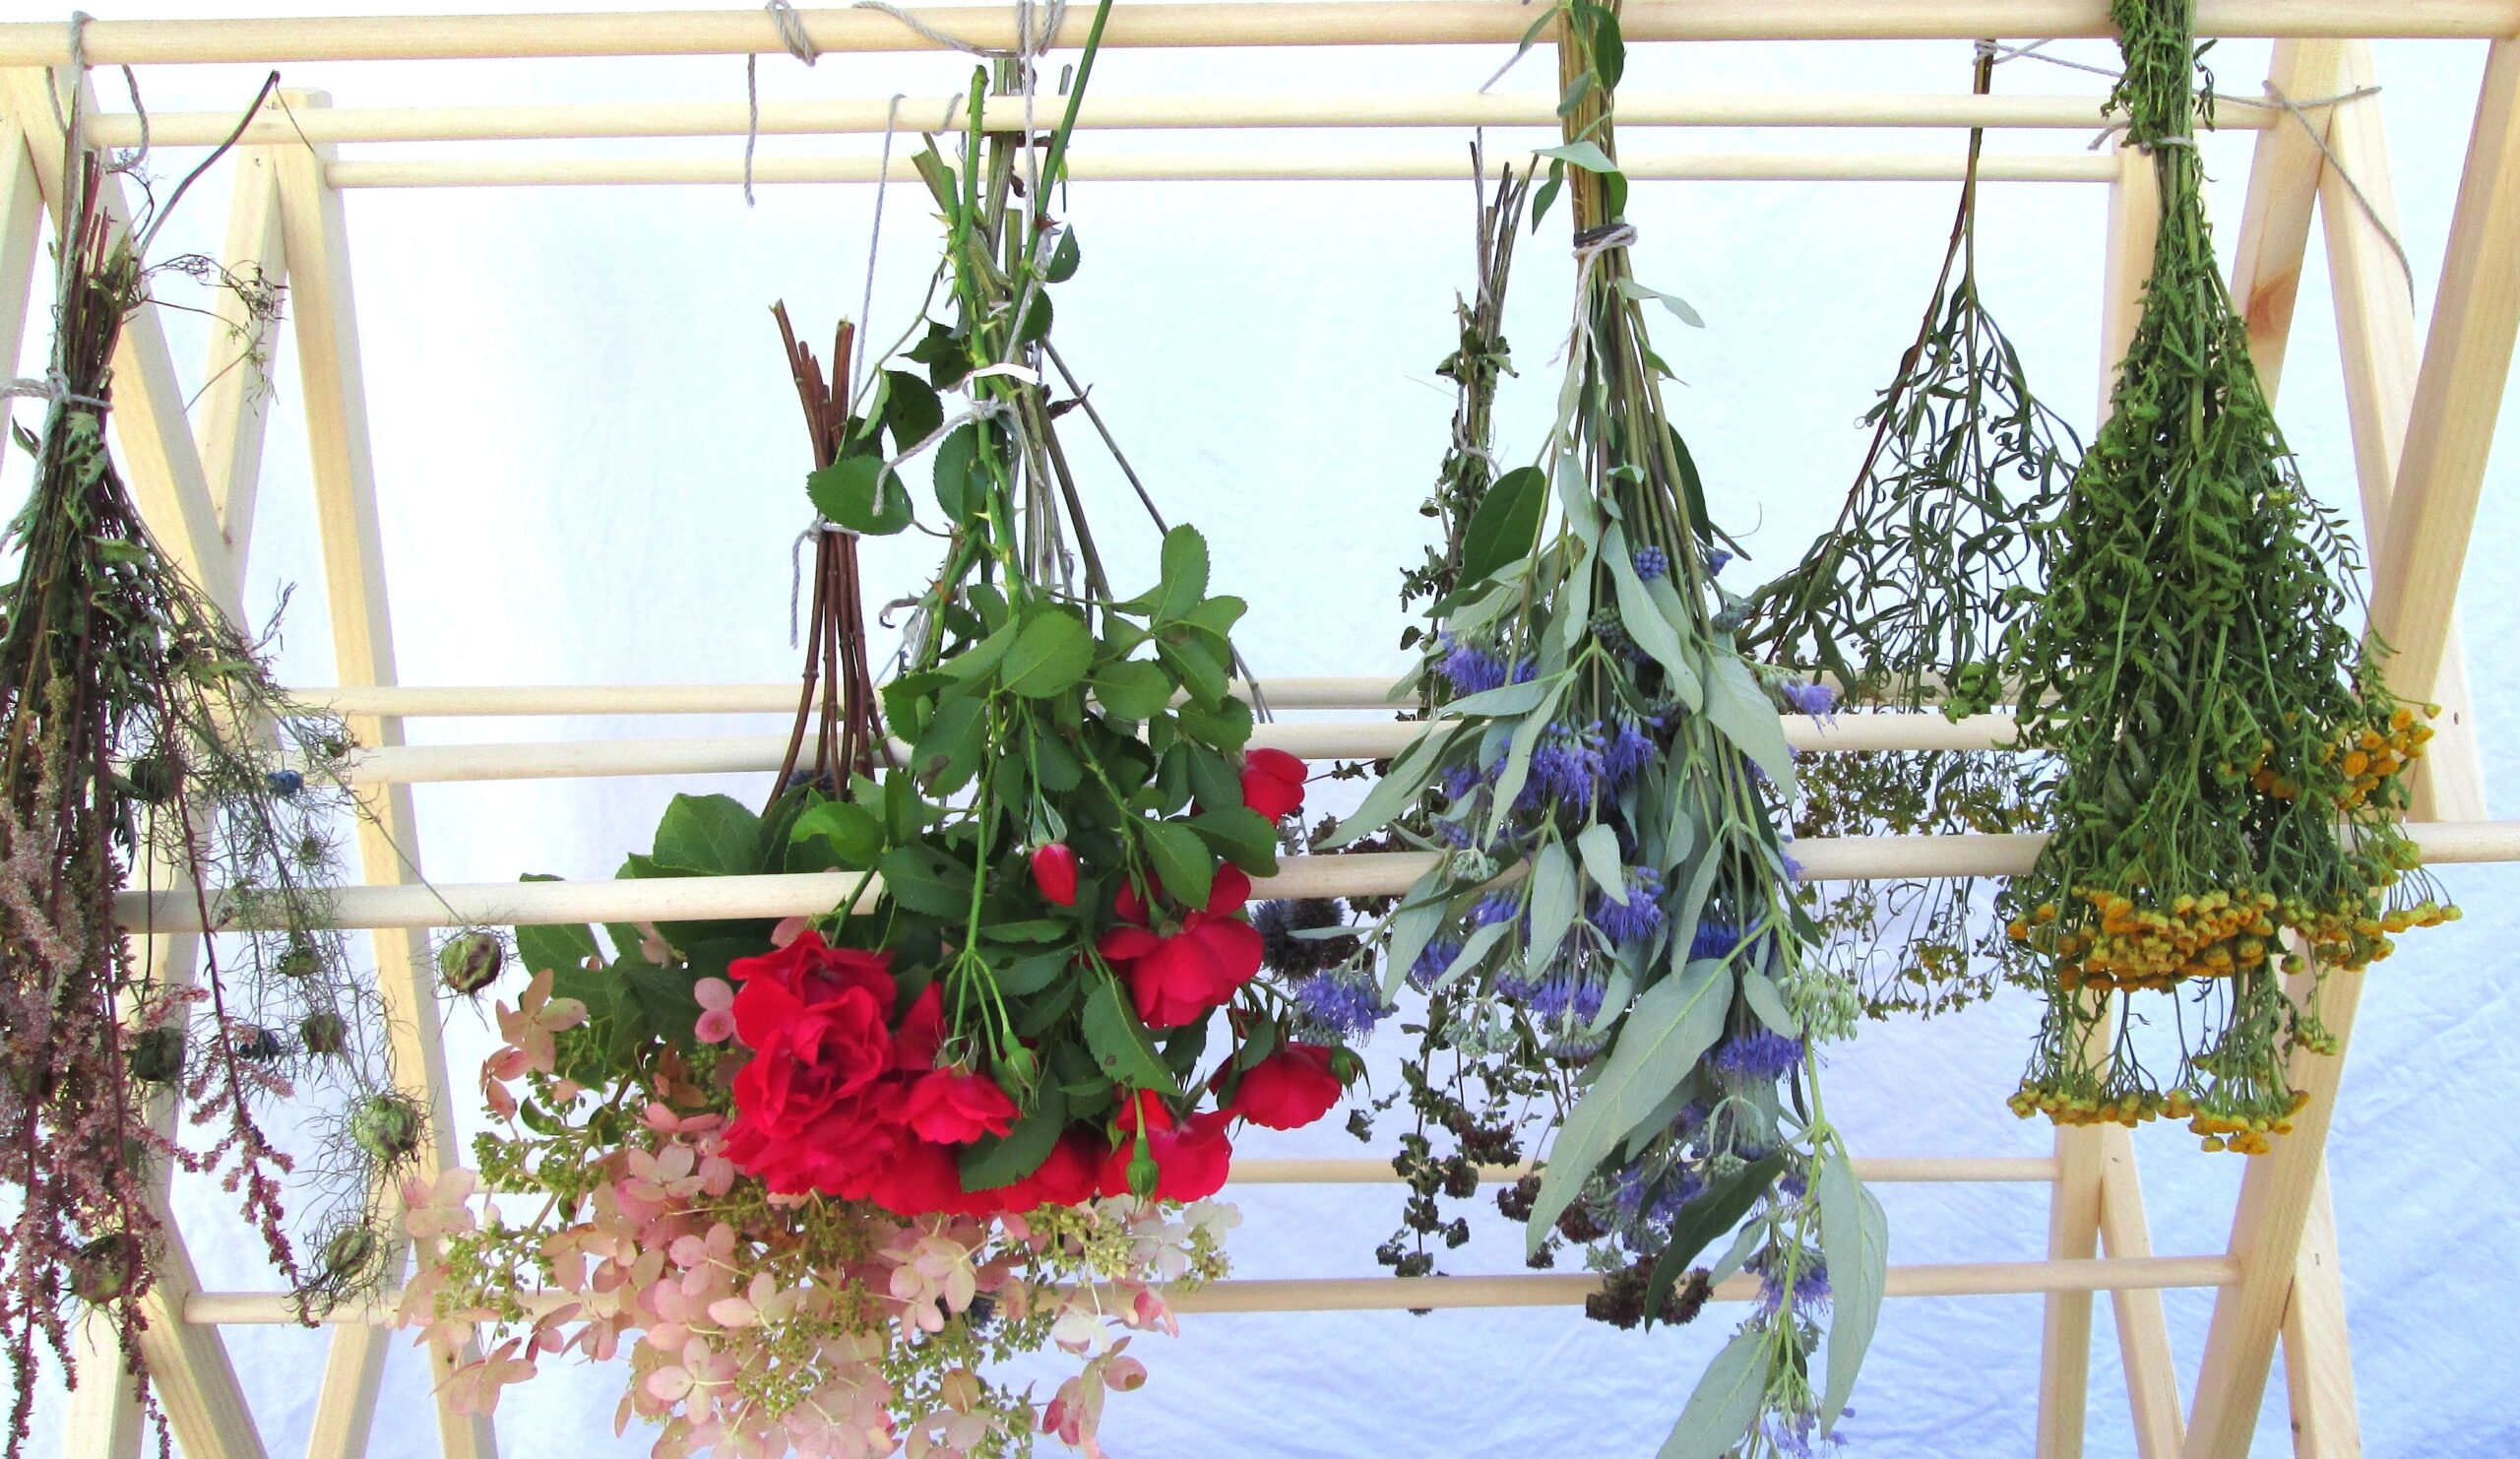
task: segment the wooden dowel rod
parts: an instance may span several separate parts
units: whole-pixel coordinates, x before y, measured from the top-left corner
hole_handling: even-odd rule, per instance
[[[1600,1278],[1589,1273],[1411,1278],[1230,1279],[1166,1296],[1179,1313],[1345,1311],[1577,1305],[1599,1289]],[[2222,1287],[2237,1280],[2238,1262],[2226,1255],[2047,1261],[2043,1260],[1892,1266],[1884,1295],[1896,1298],[2021,1295],[2065,1291]],[[275,1325],[299,1321],[294,1298],[277,1293],[206,1292],[192,1294],[183,1305],[186,1323],[211,1325]],[[402,1297],[400,1293],[379,1294],[372,1304],[346,1305],[320,1320],[333,1323],[374,1322],[391,1312]],[[1758,1296],[1757,1279],[1743,1273],[1716,1286],[1713,1300],[1750,1301]]]
[[[756,10],[93,22],[82,38],[89,65],[688,55],[780,54],[786,49],[771,19]],[[1621,23],[1627,40],[1971,39],[1983,36],[2102,37],[2112,35],[2107,0],[1665,0],[1627,5]],[[1339,3],[1141,4],[1120,8],[1109,20],[1102,44],[1115,48],[1515,43],[1530,25],[1522,8],[1474,0],[1343,0]],[[2511,0],[2198,0],[2198,34],[2229,37],[2486,38],[2520,33],[2520,5]],[[935,49],[933,44],[887,15],[849,9],[800,9],[796,18],[819,52],[887,52]],[[68,29],[60,20],[0,25],[0,66],[56,66],[70,61]],[[1004,7],[923,7],[912,12],[933,27],[972,43],[1002,48],[1014,43],[1014,16]],[[1063,48],[1081,46],[1091,15],[1072,9],[1054,39]]]
[[[412,927],[760,919],[819,912],[837,906],[859,880],[851,873],[824,873],[634,880],[346,886],[331,892],[336,925],[346,928]],[[1805,881],[2023,874],[2029,870],[2046,837],[2038,834],[1804,839],[1790,848]],[[1378,853],[1283,856],[1278,875],[1255,879],[1254,894],[1259,898],[1400,894],[1434,862],[1432,853]],[[2520,821],[2412,824],[2406,829],[2427,863],[2520,861]],[[170,933],[203,929],[191,895],[133,891],[117,896],[116,917],[135,931]],[[214,892],[211,911],[223,930],[249,930],[261,925],[250,911]]]
[[[771,684],[452,686],[298,686],[285,691],[298,703],[344,715],[380,715],[406,718],[557,716],[570,715],[793,714],[797,687],[791,682]],[[1301,710],[1392,707],[1392,679],[1378,676],[1262,676],[1257,684],[1273,708]],[[1236,679],[1233,691],[1248,697],[1251,683]]]
[[[327,164],[326,179],[337,189],[688,185],[736,185],[743,179],[743,162],[729,158],[503,158],[339,161]],[[1276,155],[1177,154],[1103,154],[1070,159],[1068,171],[1079,181],[1129,182],[1292,181],[1464,181],[1465,154],[1452,150],[1376,157],[1319,151]],[[1623,171],[1633,180],[1953,182],[1961,179],[1965,159],[1958,155],[1740,153],[1621,157]],[[1981,159],[1978,175],[1982,182],[2110,182],[2116,174],[2110,158],[2078,153],[2054,156],[1992,156]],[[883,165],[880,157],[761,157],[752,167],[756,184],[874,182]],[[896,149],[888,174],[895,183],[915,181],[915,167],[908,150]]]
[[[1872,1183],[2046,1183],[2054,1180],[2057,1165],[2053,1157],[1958,1157],[1858,1158],[1853,1165],[1859,1179]],[[1269,1184],[1336,1185],[1399,1183],[1389,1160],[1361,1159],[1246,1159],[1233,1162],[1231,1182],[1244,1185]],[[1530,1166],[1480,1166],[1480,1179],[1486,1183],[1508,1183],[1529,1173]]]
[[[353,786],[761,772],[778,768],[788,745],[785,735],[749,735],[398,746],[360,752],[347,767]],[[2009,716],[1986,715],[1954,722],[1933,714],[1840,715],[1824,722],[1794,714],[1785,718],[1788,743],[1798,752],[1825,752],[2010,749],[2014,742],[2014,723]],[[1378,760],[1401,754],[1422,729],[1417,722],[1272,723],[1254,727],[1251,745],[1285,750],[1307,760]],[[908,747],[896,743],[896,755],[907,758]]]
[[[755,128],[742,102],[647,103],[317,109],[295,116],[268,113],[248,126],[243,144],[343,143],[384,143],[711,137],[881,134],[892,116],[899,131],[959,132],[965,125],[967,98],[956,95],[906,98],[896,111],[886,98],[845,98],[763,102]],[[2103,120],[2099,95],[1979,95],[1967,94],[1622,94],[1618,114],[1622,127],[1986,128],[2094,132]],[[1553,101],[1540,95],[1103,95],[1098,93],[1083,104],[1078,125],[1097,130],[1194,130],[1557,126]],[[232,113],[186,112],[150,115],[147,134],[153,146],[210,146],[224,141],[236,126]],[[137,147],[144,133],[137,113],[107,111],[88,118],[87,136],[97,147]],[[988,97],[983,126],[1019,130],[1025,122],[1020,96]],[[2217,118],[2225,129],[2262,130],[2281,112],[2267,107],[2231,106]]]

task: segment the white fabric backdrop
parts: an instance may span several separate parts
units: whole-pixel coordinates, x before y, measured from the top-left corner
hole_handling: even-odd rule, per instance
[[[769,680],[787,677],[788,542],[805,519],[798,412],[765,306],[784,297],[809,339],[858,304],[873,190],[766,186],[749,212],[733,188],[358,193],[347,205],[402,674],[415,684]],[[1451,392],[1433,374],[1470,263],[1467,185],[1096,185],[1073,196],[1085,268],[1059,295],[1059,339],[1169,512],[1209,531],[1220,584],[1254,605],[1240,644],[1260,672],[1376,673],[1399,667],[1396,574],[1430,531],[1416,511],[1442,449]],[[2520,925],[2506,871],[2448,872],[2468,920],[2417,935],[2369,981],[2332,1158],[2366,1447],[2373,1455],[2520,1452],[2509,1355],[2520,1341],[2520,1231],[2508,1178],[2520,1142],[2502,1111],[2520,1061],[2496,1036],[2515,1012],[2500,939]],[[1855,424],[1915,328],[1954,202],[1948,184],[1640,184],[1638,272],[1697,303],[1710,328],[1659,336],[1686,384],[1673,397],[1719,515],[1756,553],[1743,578],[1792,561],[1836,505],[1863,444]],[[1555,1310],[1194,1318],[1179,1341],[1142,1340],[1154,1381],[1110,1409],[1114,1456],[1651,1452],[1728,1321],[1646,1337]],[[2027,1453],[2036,1406],[2039,1300],[2004,1298],[1892,1302],[1848,1426],[1860,1453]],[[1828,1070],[1832,1112],[1867,1154],[2044,1154],[2049,1131],[2004,1110],[2036,1010],[2018,993],[1955,1020],[1869,1026]],[[425,865],[442,880],[608,875],[677,789],[758,795],[759,777],[423,788]],[[2103,189],[1992,184],[1980,227],[1985,290],[2050,403],[2084,429],[2095,408]],[[343,105],[741,98],[741,61],[737,60],[297,66],[287,83],[331,88]],[[2420,308],[2428,313],[2483,58],[2478,45],[2383,44],[2384,105]],[[1492,50],[1111,52],[1097,69],[1097,93],[1472,90],[1496,64]],[[1965,86],[1968,48],[1954,44],[1639,47],[1630,89],[1926,91]],[[296,584],[282,662],[293,682],[332,679],[292,355],[284,343],[248,600],[259,615]],[[2488,480],[2462,608],[2493,803],[2508,814],[2520,762],[2520,676],[2507,656],[2520,591],[2500,567],[2520,544],[2508,451]],[[1397,1203],[1392,1189],[1247,1189],[1238,1276],[1368,1274]],[[2044,1251],[2045,1193],[2026,1186],[1889,1187],[1897,1261],[2026,1258]],[[2355,491],[2323,262],[2313,236],[2281,410],[2313,489],[2354,513]],[[1507,388],[1500,444],[1520,454],[1543,428],[1570,287],[1561,216],[1523,251],[1509,320],[1524,378]],[[2159,1251],[2221,1250],[2240,1168],[2167,1128],[2138,1135]],[[609,1437],[618,1372],[563,1365],[509,1396],[498,1417],[510,1455],[643,1451],[642,1436]],[[228,1339],[273,1453],[302,1447],[326,1339],[297,1329],[230,1329]],[[810,71],[778,54],[761,61],[765,97],[948,94],[969,77],[958,57],[828,58]],[[875,315],[885,338],[900,327],[932,259],[933,224],[908,188],[889,206]],[[766,720],[417,723],[413,740],[755,731]],[[1631,149],[1958,148],[1956,133],[1630,133]],[[269,1286],[218,1191],[186,1188],[181,1201],[210,1287]],[[371,1451],[385,1459],[436,1451],[422,1369],[398,1344]],[[1078,449],[1121,583],[1151,571],[1153,541],[1108,465]],[[241,105],[260,74],[207,66],[144,72],[154,109]],[[2091,1453],[2132,1453],[2106,1301],[2095,1340]],[[1453,133],[1169,139],[1169,146],[1366,149],[1463,141]],[[912,535],[869,544],[870,600],[893,597],[928,565],[931,540]],[[2228,243],[2249,156],[2244,134],[2206,142]],[[2170,1294],[2171,1331],[2191,1385],[2211,1295]],[[1451,1271],[1518,1271],[1517,1242],[1493,1215]],[[2024,62],[1999,71],[2000,88],[2098,95],[2102,79]],[[1249,1154],[1359,1154],[1336,1126],[1245,1143]],[[216,250],[223,220],[214,187],[172,228],[173,247]],[[459,1086],[492,1042],[480,1015],[457,1009],[447,1029]],[[2268,47],[2230,43],[2213,54],[2227,91],[2254,95]],[[198,15],[392,9],[338,0],[214,0]],[[736,156],[739,140],[546,149]],[[2287,1452],[2280,1364],[2259,1425],[2259,1453]],[[2075,149],[2082,136],[2007,134],[1990,149]],[[1082,153],[1167,146],[1167,139],[1087,134]],[[177,319],[178,359],[204,358],[207,332]],[[56,1442],[58,1394],[37,1417],[37,1453]],[[770,138],[764,157],[841,145]],[[1546,90],[1544,58],[1504,85]],[[1371,1060],[1387,1088],[1398,1036]],[[2056,51],[2111,65],[2106,44]]]

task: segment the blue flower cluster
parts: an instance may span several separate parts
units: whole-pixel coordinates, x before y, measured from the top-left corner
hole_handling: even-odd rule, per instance
[[[303,789],[304,779],[302,773],[292,769],[282,769],[268,773],[266,778],[268,790],[274,794],[284,799],[295,797]]]
[[[1499,891],[1483,897],[1474,907],[1470,920],[1473,926],[1487,926],[1512,920],[1521,913],[1520,900],[1511,892]]]
[[[1529,658],[1509,666],[1495,652],[1445,634],[1438,643],[1446,651],[1436,669],[1460,695],[1476,694],[1503,686],[1509,682],[1525,682],[1534,675],[1536,665]]]
[[[1719,575],[1734,555],[1728,550],[1720,548],[1713,548],[1708,552],[1706,560],[1709,576]]]
[[[1598,793],[1606,793],[1607,739],[1598,722],[1579,730],[1560,721],[1550,724],[1531,755],[1529,778],[1521,800],[1528,807],[1551,798],[1571,806],[1590,806]]]
[[[1618,946],[1639,945],[1656,935],[1666,923],[1661,900],[1665,890],[1659,873],[1648,867],[1637,866],[1625,868],[1625,887],[1628,899],[1624,905],[1598,891],[1589,914],[1592,924]]]
[[[1411,986],[1420,992],[1430,991],[1434,983],[1449,967],[1462,950],[1462,943],[1457,939],[1438,938],[1429,942],[1420,952],[1412,966],[1408,978]]]
[[[1781,695],[1796,713],[1824,719],[1830,716],[1837,704],[1837,692],[1831,685],[1818,682],[1788,679],[1780,685]]]
[[[1741,1084],[1770,1083],[1785,1076],[1800,1063],[1803,1053],[1803,1041],[1762,1030],[1724,1041],[1713,1049],[1708,1060],[1712,1068]]]
[[[1622,717],[1615,721],[1604,752],[1605,772],[1613,787],[1623,787],[1645,768],[1658,752],[1655,742],[1638,723]],[[1659,728],[1659,722],[1648,722]]]
[[[1378,987],[1365,978],[1324,972],[1298,982],[1293,988],[1293,998],[1305,1018],[1323,1030],[1346,1039],[1364,1036],[1393,1009],[1382,1001]]]
[[[1689,956],[1690,961],[1722,958],[1728,956],[1742,940],[1741,930],[1720,922],[1702,920],[1698,924],[1693,938]]]
[[[1665,550],[1658,545],[1647,545],[1636,550],[1633,555],[1633,565],[1639,578],[1649,582],[1665,576],[1670,571],[1670,559]]]

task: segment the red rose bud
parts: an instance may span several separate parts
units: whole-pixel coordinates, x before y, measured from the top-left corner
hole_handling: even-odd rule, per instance
[[[1334,1050],[1327,1047],[1304,1043],[1291,1043],[1243,1074],[1230,1110],[1253,1123],[1276,1129],[1297,1129],[1321,1118],[1340,1101],[1345,1085],[1332,1069]]]
[[[1063,842],[1049,842],[1036,849],[1030,862],[1031,875],[1041,895],[1049,902],[1064,907],[1074,907],[1077,898],[1078,864],[1074,850]]]
[[[1246,750],[1240,780],[1245,806],[1274,821],[1302,807],[1307,771],[1303,760],[1275,747]]]

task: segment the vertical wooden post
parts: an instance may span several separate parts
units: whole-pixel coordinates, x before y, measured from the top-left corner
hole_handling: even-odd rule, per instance
[[[2394,689],[2417,699],[2428,698],[2437,683],[2482,482],[2520,323],[2520,40],[2491,42],[2475,125],[2386,529],[2378,533],[2372,622],[2396,653],[2387,670]]]
[[[270,317],[250,318],[234,290],[221,289],[214,306],[218,322],[196,406],[204,476],[235,575],[241,580],[247,564],[270,399],[277,332]],[[220,262],[229,277],[243,283],[279,284],[284,274],[275,148],[259,147],[237,150],[227,230]]]
[[[2119,364],[2133,338],[2150,270],[2160,213],[2159,192],[2150,159],[2135,149],[2121,148],[2117,154],[2118,175],[2110,188],[2101,323],[2100,419],[2107,419]],[[2084,1293],[2051,1293],[2045,1298],[2037,1452],[2039,1459],[2077,1459],[2083,1452],[2088,1402],[2093,1295]],[[2052,1259],[2086,1259],[2098,1254],[2107,1161],[2100,1127],[2058,1125],[2053,1136],[2059,1176],[2052,1190],[2048,1254]],[[2097,1034],[2105,1040],[2114,1029],[2113,1013]]]
[[[2345,374],[2346,397],[2365,525],[2365,550],[2378,561],[2410,425],[2421,349],[2408,267],[2390,241],[2399,224],[2378,95],[2337,107],[2328,128],[2329,148],[2341,166],[2323,175],[2321,211]],[[2416,819],[2477,820],[2486,818],[2481,755],[2460,637],[2454,620],[2444,623],[2440,662],[2430,695],[2443,709],[2432,721],[2436,734],[2413,770]],[[2367,42],[2344,43],[2344,66],[2336,90],[2356,90],[2377,81]]]
[[[2413,396],[2408,435],[2385,526],[2377,530],[2373,623],[2399,652],[2388,672],[2401,693],[2426,694],[2444,658],[2459,572],[2520,316],[2520,42],[2493,42],[2431,329]],[[2218,1295],[2185,1453],[2192,1459],[2237,1459],[2247,1451],[2321,1176],[2324,1147],[2362,983],[2361,974],[2336,973],[2317,995],[2318,1013],[2340,1042],[2337,1056],[2298,1055],[2292,1081],[2310,1101],[2270,1154],[2250,1158],[2229,1248],[2242,1266],[2241,1281]],[[2384,363],[2347,355],[2348,381]],[[2385,400],[2388,384],[2365,379],[2353,388]]]
[[[0,376],[15,375],[24,345],[27,322],[33,311],[32,288],[43,208],[42,196],[30,155],[27,131],[17,122],[9,95],[0,91]]]
[[[2296,1459],[2358,1459],[2362,1452],[2347,1315],[2337,1254],[2337,1236],[2327,1169],[2323,1163],[2315,1177],[2301,1248],[2283,1322],[2282,1337]]]
[[[278,148],[282,224],[339,679],[345,685],[390,685],[397,677],[342,199],[323,177],[329,148]],[[436,1000],[437,985],[424,938],[403,929],[374,933],[380,984],[392,1027],[397,1080],[428,1110],[429,1135],[419,1156],[424,1176],[461,1163]],[[372,790],[358,840],[366,880],[372,884],[411,881],[418,876],[417,824],[408,785]],[[449,1459],[479,1459],[496,1454],[495,1436],[486,1419],[459,1414],[441,1393],[438,1404],[442,1446]],[[368,718],[351,721],[353,735],[365,746],[401,744],[400,720]],[[464,1358],[460,1351],[440,1345],[431,1352],[433,1381],[441,1382]],[[290,93],[289,105],[310,110],[330,103],[324,93]],[[348,1419],[372,1407],[372,1397],[342,1412]]]

